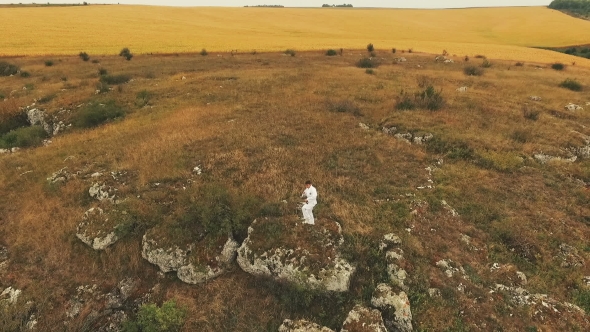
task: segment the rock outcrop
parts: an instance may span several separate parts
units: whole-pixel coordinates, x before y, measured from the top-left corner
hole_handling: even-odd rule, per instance
[[[371,305],[380,310],[384,320],[385,327],[390,331],[408,332],[413,331],[412,322],[412,316],[409,299],[405,292],[402,291],[397,294],[388,284],[379,284],[373,294],[371,301]]]
[[[333,330],[305,320],[298,320],[292,321],[294,320],[285,319],[279,328],[277,332],[334,332]]]
[[[167,272],[176,271],[179,279],[184,282],[191,284],[201,283],[214,278],[224,273],[235,258],[237,249],[240,245],[234,240],[229,237],[215,258],[207,261],[198,258],[200,252],[205,249],[199,248],[194,242],[184,245],[173,244],[171,245],[163,245],[160,240],[156,239],[149,232],[144,235],[142,243],[142,257],[151,263],[157,265],[162,272]]]
[[[49,119],[49,116],[45,112],[37,108],[33,108],[26,111],[29,123],[33,126],[37,125],[43,127],[46,133],[51,136],[56,135],[61,131],[66,128],[65,124],[61,121],[57,120],[57,118]]]
[[[86,211],[83,216],[83,221],[77,226],[76,236],[83,242],[91,247],[95,250],[103,250],[116,242],[119,238],[116,231],[121,222],[117,220],[117,215],[119,211],[113,211],[109,213],[105,213],[100,207],[94,207]],[[126,216],[126,212],[122,211],[119,213]]]
[[[379,310],[367,308],[359,305],[356,305],[349,313],[342,327],[341,332],[388,332],[384,324],[382,316]]]
[[[297,224],[297,221],[286,218],[278,219],[265,218],[254,221],[248,229],[248,236],[238,250],[237,262],[244,271],[253,275],[270,277],[280,280],[284,280],[315,289],[343,292],[348,290],[351,278],[356,268],[341,257],[339,249],[344,240],[341,234],[341,228],[338,223],[330,220],[316,220],[316,225],[309,225]],[[271,235],[265,230],[269,228],[284,230]]]
[[[568,103],[564,108],[569,111],[574,111],[583,110],[583,107],[580,106],[572,103]]]

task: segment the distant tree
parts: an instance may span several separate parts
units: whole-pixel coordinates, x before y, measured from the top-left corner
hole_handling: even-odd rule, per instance
[[[374,45],[371,43],[367,45],[367,48],[368,52],[373,52],[374,50]]]
[[[130,61],[133,56],[134,55],[130,52],[129,48],[124,48],[120,51],[119,56],[123,56],[126,60]]]

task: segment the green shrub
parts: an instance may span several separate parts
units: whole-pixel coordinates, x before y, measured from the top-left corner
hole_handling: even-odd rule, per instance
[[[107,70],[103,68],[99,68],[98,72],[99,76],[103,76],[108,74],[108,71]]]
[[[94,64],[97,64],[101,62],[97,59],[93,59],[91,62]]]
[[[337,55],[337,51],[333,49],[329,49],[328,51],[327,49],[326,56],[335,56]]]
[[[590,53],[590,48],[586,47],[585,47],[581,49],[580,52],[581,53],[583,54]]]
[[[204,47],[199,54],[202,56],[207,56],[208,54],[208,52],[207,51]]]
[[[138,92],[136,96],[136,105],[139,107],[143,107],[149,104],[150,101],[153,95],[152,94],[152,93],[146,90],[141,90],[143,91]]]
[[[119,56],[125,57],[124,58],[128,61],[130,61],[133,56],[134,55],[130,52],[129,48],[124,48],[120,51]]]
[[[574,297],[574,303],[581,307],[581,308],[585,310],[586,313],[590,312],[590,290],[579,290],[581,291],[577,291]]]
[[[366,69],[365,73],[370,75],[374,75],[375,73],[376,72],[372,69]]]
[[[87,61],[90,59],[89,55],[85,52],[81,52],[80,51],[79,56],[82,60],[86,62]]]
[[[374,45],[371,43],[370,42],[367,46],[368,53],[369,52],[373,52],[374,50]]]
[[[9,76],[17,74],[19,70],[19,67],[15,65],[13,65],[3,61],[0,61],[0,76]]]
[[[49,67],[54,65],[54,62],[51,60],[46,60],[45,62],[45,66]]]
[[[91,103],[82,109],[74,116],[73,123],[76,127],[87,128],[95,127],[110,120],[117,119],[115,118],[123,117],[125,113],[123,109],[116,104],[113,100],[109,100],[109,101],[102,103],[95,102]]]
[[[357,63],[357,67],[362,68],[376,68],[380,65],[378,61],[376,59],[370,58],[361,58]]]
[[[0,120],[0,136],[7,133],[18,128],[27,126],[29,125],[28,118],[26,112],[22,111],[15,114],[10,114],[12,115],[2,117]]]
[[[417,108],[421,108],[426,109],[431,111],[435,111],[441,109],[445,105],[445,101],[442,95],[442,90],[437,91],[432,85],[428,85],[425,89],[421,91],[415,92],[413,96],[406,92],[402,90],[397,100],[396,109],[401,110],[412,110]]]
[[[574,79],[572,79],[568,78],[559,84],[560,87],[566,88],[573,91],[581,91],[582,89],[582,85]]]
[[[24,127],[13,130],[5,134],[0,137],[0,148],[23,147],[28,147],[37,146],[41,145],[44,139],[48,137],[47,133],[45,131],[42,127],[38,126],[32,126],[28,127]]]
[[[161,307],[158,307],[154,304],[145,304],[140,307],[135,321],[126,321],[123,327],[123,332],[177,332],[183,327],[186,314],[186,310],[177,306],[174,301],[170,300],[163,303]]]
[[[481,65],[482,68],[490,68],[492,65],[492,63],[486,59],[485,58]]]
[[[566,54],[572,55],[577,53],[577,48],[575,47],[570,47],[572,48],[568,48],[563,52]]]
[[[565,65],[561,63],[555,63],[551,65],[551,68],[555,70],[559,70],[560,71],[565,69]]]
[[[448,158],[457,160],[458,159],[468,160],[473,159],[474,155],[474,151],[467,143],[460,141],[448,141],[436,136],[434,138],[428,141],[426,147],[428,151],[434,153],[444,155]]]
[[[296,54],[295,50],[291,49],[287,49],[284,53],[291,56],[295,56]]]
[[[54,99],[57,95],[55,94],[51,94],[40,98],[40,99],[37,100],[38,103],[43,104],[49,102]]]
[[[102,75],[100,78],[100,82],[112,85],[123,84],[128,82],[131,78],[129,75],[119,74],[121,75]]]
[[[523,110],[523,114],[524,118],[530,120],[534,121],[538,120],[540,113],[538,110],[527,108],[529,107],[525,107]]]
[[[30,77],[30,73],[26,71],[21,71],[20,76],[24,78]]]
[[[484,71],[481,69],[475,66],[466,66],[464,69],[464,74],[470,76],[479,76],[483,75]]]
[[[521,143],[525,143],[530,141],[531,137],[531,135],[530,131],[526,130],[516,130],[511,133],[510,138],[517,142]]]

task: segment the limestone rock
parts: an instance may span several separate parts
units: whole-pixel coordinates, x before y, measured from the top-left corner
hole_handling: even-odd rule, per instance
[[[559,256],[562,260],[561,267],[570,267],[574,268],[583,266],[585,265],[584,258],[580,257],[576,248],[566,244],[562,243],[559,247],[560,251]]]
[[[103,250],[116,242],[119,238],[116,233],[116,229],[119,224],[115,219],[115,216],[104,213],[101,208],[96,207],[88,210],[84,213],[83,221],[78,225],[76,235],[80,240],[91,247],[95,250]]]
[[[0,149],[0,154],[6,154],[11,153],[11,150],[9,149]]]
[[[158,241],[146,233],[143,238],[142,245],[142,257],[151,263],[157,265],[162,272],[176,271],[179,279],[185,283],[194,284],[201,283],[214,278],[224,273],[234,260],[239,244],[230,237],[226,241],[222,247],[221,252],[211,260],[205,263],[201,262],[195,257],[200,252],[204,250],[193,243],[185,245],[175,245],[177,244],[163,246],[158,244]]]
[[[359,127],[364,130],[369,130],[370,128],[369,126],[363,123],[359,123]]]
[[[47,181],[53,184],[56,183],[61,182],[65,182],[73,176],[67,171],[67,167],[65,167],[53,173],[51,176],[47,178]]]
[[[405,62],[408,60],[404,57],[397,57],[399,58],[395,58],[394,61],[395,62],[400,63]]]
[[[292,321],[294,320],[285,319],[279,328],[277,332],[334,332],[333,330],[305,320],[298,320]]]
[[[542,99],[541,97],[537,96],[530,96],[529,99],[533,101],[541,101]]]
[[[517,271],[516,274],[520,281],[522,285],[526,285],[528,283],[526,275],[522,272],[521,271]]]
[[[3,246],[0,246],[0,272],[6,269],[8,265],[9,261],[9,253],[7,248]]]
[[[375,309],[371,309],[358,305],[356,305],[349,313],[342,327],[341,332],[387,332],[381,313]]]
[[[441,292],[440,289],[436,288],[429,288],[428,291],[429,296],[432,298],[439,297],[441,296]]]
[[[16,303],[21,293],[21,290],[11,287],[6,287],[0,294],[0,303],[12,304]]]
[[[100,201],[104,200],[108,200],[112,202],[114,202],[115,198],[114,190],[112,187],[96,182],[98,183],[92,183],[94,184],[90,187],[88,192],[91,197],[96,199]]]
[[[575,162],[577,160],[577,156],[573,156],[568,158],[566,158],[555,156],[547,155],[542,153],[538,153],[533,155],[534,159],[536,159],[539,163],[544,164],[545,164],[552,161],[560,161],[564,162],[571,163]]]
[[[461,87],[460,87],[455,90],[459,92],[463,93],[461,92],[465,92],[467,91],[467,87],[465,86]]]
[[[583,107],[580,106],[572,103],[568,103],[564,108],[569,111],[574,111],[583,110]]]
[[[354,266],[340,257],[340,247],[344,240],[341,234],[341,227],[337,222],[326,220],[316,220],[316,225],[295,225],[296,220],[263,218],[254,221],[248,229],[248,236],[238,250],[237,262],[244,271],[253,275],[262,276],[267,276],[280,280],[285,280],[311,288],[332,291],[343,292],[348,290],[351,278],[355,270]],[[268,235],[264,230],[268,228],[271,223],[273,228],[284,229],[282,233],[274,235],[272,241],[268,241]]]
[[[215,258],[215,259],[218,264],[201,266],[195,266],[193,263],[180,267],[177,272],[178,278],[186,283],[193,284],[201,283],[214,278],[225,272],[225,268],[231,264],[235,258],[239,244],[232,239],[228,238],[227,242],[226,242],[220,255]]]
[[[454,60],[450,59],[447,59],[442,62],[446,63],[454,63]]]
[[[413,331],[412,322],[412,317],[410,303],[406,293],[402,291],[396,294],[390,286],[386,284],[379,284],[373,294],[371,301],[371,305],[375,307],[381,311],[384,320],[385,326],[389,331],[395,331],[406,332]]]
[[[387,135],[394,135],[396,133],[397,129],[397,128],[393,126],[391,127],[382,127],[382,132]]]

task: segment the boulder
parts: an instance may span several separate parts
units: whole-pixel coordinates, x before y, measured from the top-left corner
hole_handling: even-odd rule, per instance
[[[237,262],[244,271],[253,275],[270,277],[279,280],[284,280],[310,288],[330,291],[343,292],[348,290],[351,278],[355,270],[354,266],[340,256],[340,247],[344,241],[341,232],[341,227],[337,222],[323,219],[316,220],[315,225],[305,225],[298,221],[296,216],[279,218],[267,218],[255,220],[248,229],[248,236],[238,250]]]
[[[305,320],[298,320],[292,321],[294,320],[285,319],[279,328],[277,332],[334,332],[333,330]]]
[[[114,202],[115,198],[114,188],[111,187],[97,182],[98,183],[93,183],[93,185],[89,188],[88,192],[90,196],[91,197],[96,199],[100,201],[104,200],[108,200],[109,201]]]
[[[216,241],[220,249],[217,253],[210,253],[209,250],[218,250],[217,245],[212,248],[206,248],[208,245],[198,246],[197,241],[183,241],[187,243],[167,244],[163,244],[170,241],[168,237],[155,236],[148,231],[143,237],[142,246],[142,257],[151,263],[157,265],[162,272],[176,271],[179,279],[185,283],[194,284],[201,283],[214,278],[224,273],[231,264],[235,258],[237,249],[240,245],[230,237],[222,239],[225,242]],[[209,259],[212,255],[215,258]]]
[[[86,211],[83,216],[83,221],[77,226],[76,236],[83,242],[91,247],[95,250],[103,250],[116,242],[119,238],[116,231],[117,227],[124,221],[118,219],[118,211],[115,210],[109,213],[105,213],[100,207],[94,207]],[[123,211],[119,213],[125,217],[126,213]]]
[[[390,331],[395,331],[406,332],[413,331],[412,322],[412,317],[410,303],[406,293],[402,291],[398,293],[394,292],[390,286],[386,284],[379,284],[373,294],[371,301],[371,305],[381,311],[384,321],[385,327]]]
[[[360,305],[356,305],[349,313],[342,327],[341,332],[387,332],[386,328],[383,321],[382,314],[378,310],[374,309],[367,308]]]
[[[565,107],[566,110],[571,111],[575,111],[582,110],[584,109],[580,106],[572,103],[570,103],[565,106]]]

